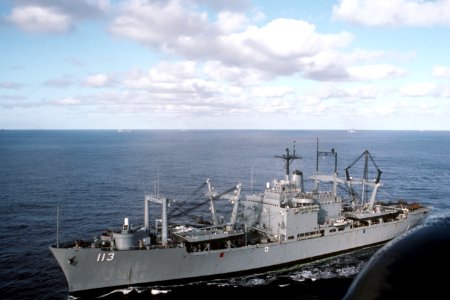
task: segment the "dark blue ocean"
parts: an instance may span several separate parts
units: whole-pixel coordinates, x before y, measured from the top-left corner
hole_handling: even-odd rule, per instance
[[[65,277],[48,249],[49,245],[56,242],[56,210],[60,207],[60,241],[91,238],[107,228],[121,226],[124,217],[128,217],[131,223],[143,223],[144,195],[158,190],[170,198],[187,202],[187,207],[204,200],[190,195],[206,178],[210,178],[217,190],[225,190],[241,181],[244,193],[263,191],[266,181],[284,177],[284,163],[273,156],[285,154],[285,148],[292,148],[295,139],[296,154],[304,158],[294,162],[293,169],[301,169],[306,177],[314,174],[316,166],[316,142],[318,137],[320,151],[329,151],[333,147],[338,154],[338,170],[340,174],[365,150],[369,150],[381,170],[383,186],[378,194],[387,200],[402,199],[419,202],[433,208],[426,222],[437,222],[450,217],[450,132],[414,131],[300,131],[221,130],[155,131],[136,130],[129,132],[91,130],[87,131],[43,130],[28,131],[2,130],[0,134],[0,285],[1,299],[68,299],[69,295]],[[280,271],[256,275],[176,286],[164,286],[119,290],[104,298],[127,299],[211,298],[215,295],[234,297],[248,293],[256,295],[294,295],[293,299],[341,299],[355,276],[377,249],[371,248]],[[218,208],[226,215],[229,211],[229,204],[225,203]],[[321,166],[330,167],[327,161],[320,161]],[[362,176],[356,166],[354,177]],[[208,206],[198,213],[207,215]]]

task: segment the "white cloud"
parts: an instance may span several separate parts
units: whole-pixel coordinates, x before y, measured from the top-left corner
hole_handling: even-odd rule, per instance
[[[156,66],[146,71],[134,70],[124,76],[122,83],[128,92],[121,93],[111,92],[98,95],[86,96],[87,99],[97,99],[97,104],[103,108],[114,113],[120,109],[125,112],[139,112],[156,113],[166,117],[176,115],[182,117],[200,116],[206,114],[221,116],[238,115],[252,111],[268,112],[285,110],[291,107],[286,97],[294,94],[294,89],[284,86],[273,86],[255,88],[254,85],[244,85],[237,81],[223,81],[214,79],[209,76],[205,69],[206,65],[213,70],[214,61],[210,64],[200,64],[190,61],[182,61],[177,63],[162,62]],[[102,76],[92,76],[92,83],[103,83]],[[257,103],[253,100],[257,97]]]
[[[377,64],[375,65],[369,65],[348,67],[347,69],[348,73],[352,79],[357,80],[379,80],[389,78],[393,78],[402,76],[406,74],[405,70],[401,68],[386,64]]]
[[[177,0],[163,2],[133,1],[123,4],[120,13],[110,28],[113,33],[190,60],[204,63],[204,74],[215,80],[240,81],[245,85],[254,84],[261,80],[269,80],[279,76],[286,76],[300,74],[307,78],[320,81],[377,80],[404,75],[405,71],[400,68],[385,64],[373,64],[373,62],[386,57],[385,51],[367,50],[358,48],[344,53],[340,50],[349,46],[353,39],[353,35],[344,31],[333,33],[319,33],[314,25],[302,20],[281,18],[275,19],[262,26],[252,25],[246,15],[241,12],[233,12],[227,11],[219,12],[215,21],[209,20],[208,14],[198,8]],[[152,84],[150,79],[141,77],[141,81],[128,82],[136,87],[144,87]],[[364,66],[357,66],[362,63],[368,64]]]
[[[234,13],[226,11],[218,13],[216,24],[221,32],[224,33],[231,33],[242,30],[248,27],[249,25],[249,21],[247,17],[243,14],[239,13]]]
[[[262,27],[257,27],[253,26],[242,32],[220,37],[221,51],[216,55],[216,59],[221,61],[225,64],[232,65],[237,65],[241,67],[257,69],[264,72],[269,76],[290,75],[307,70],[310,64],[307,60],[326,52],[339,48],[344,47],[349,44],[353,37],[349,33],[343,32],[335,34],[320,34],[315,31],[315,26],[306,22],[300,20],[284,19],[276,19]]]
[[[423,82],[421,83],[416,83],[405,86],[400,89],[401,94],[405,96],[414,97],[419,97],[435,95],[438,93],[438,88],[437,84],[430,82]]]
[[[201,76],[201,66],[191,61],[173,63],[163,62],[151,69],[145,72],[136,70],[127,75],[123,82],[125,86],[131,89],[147,93],[149,98],[146,102],[150,99],[159,103],[163,106],[172,105],[178,106],[209,107],[213,110],[214,106],[220,112],[228,111],[232,108],[239,108],[241,105],[238,100],[242,95],[231,95],[230,93],[236,93],[239,88],[229,84],[210,79],[208,76]]]
[[[394,115],[397,111],[397,109],[395,105],[389,104],[383,104],[385,105],[376,106],[373,108],[371,112],[366,112],[366,113],[379,116],[383,116]]]
[[[285,113],[289,113],[289,114],[293,112],[291,104],[287,101],[280,99],[274,99],[272,100],[271,100],[267,103],[257,108],[260,112],[265,113],[276,113],[280,112]]]
[[[254,85],[258,83],[262,80],[269,79],[267,74],[257,69],[249,68],[242,68],[238,66],[227,66],[223,64],[219,61],[208,61],[203,64],[203,73],[210,78],[215,80],[232,82],[239,85]]]
[[[57,88],[65,88],[70,86],[74,83],[72,78],[68,75],[64,75],[58,78],[50,79],[48,79],[44,84],[47,86]]]
[[[441,86],[440,92],[440,96],[446,98],[450,98],[450,85],[446,84],[448,85]]]
[[[252,89],[251,94],[252,97],[276,98],[282,98],[295,92],[291,87],[281,86],[272,86],[268,87],[256,87]]]
[[[175,44],[189,43],[192,39],[198,35],[204,34],[205,30],[209,30],[206,13],[191,12],[177,1],[171,0],[161,2],[157,1],[153,2],[143,1],[130,1],[123,5],[122,15],[116,18],[111,26],[111,31],[115,34],[133,39],[145,44],[157,47],[167,47],[172,50]]]
[[[313,97],[307,97],[303,102],[304,105],[307,106],[317,106],[320,102],[321,100],[319,98]]]
[[[438,65],[434,65],[432,69],[432,74],[434,77],[441,78],[449,78],[450,76],[450,68],[445,66]]]
[[[450,26],[450,2],[446,0],[429,1],[415,0],[341,0],[341,2],[333,7],[333,18],[357,24],[368,26],[430,26],[439,25]]]
[[[130,2],[123,6],[121,13],[114,21],[110,28],[113,33],[188,59],[206,61],[216,61],[228,67],[256,70],[266,73],[265,77],[283,75],[289,75],[304,71],[308,66],[301,60],[313,57],[327,51],[333,51],[348,46],[354,37],[349,32],[342,32],[326,34],[318,33],[314,25],[301,20],[287,19],[281,18],[273,20],[264,26],[258,27],[250,24],[246,16],[238,13],[223,12],[218,14],[217,22],[209,21],[207,12],[200,12],[176,0],[165,2],[151,2],[140,1]]]
[[[145,72],[139,70],[135,70],[128,75],[124,82],[127,87],[137,89],[148,89],[156,92],[169,91],[172,89],[175,92],[180,90],[187,91],[181,86],[186,85],[186,82],[194,82],[197,78],[197,64],[192,61],[187,61],[171,63],[166,61],[163,61],[153,68]]]
[[[251,4],[250,0],[197,0],[193,0],[193,2],[195,2],[199,4],[200,5],[204,5],[216,11],[242,11],[248,9],[251,5]]]
[[[318,99],[313,98],[309,98],[303,102],[300,103],[299,111],[306,116],[314,116],[319,117],[326,116],[330,116],[330,112],[332,116],[338,115],[338,111],[337,108],[336,103],[330,102],[321,101]]]
[[[152,80],[157,81],[177,81],[181,79],[191,79],[196,77],[197,67],[197,63],[193,61],[185,61],[173,63],[165,61],[161,62],[154,68],[149,71],[149,76]]]
[[[315,55],[325,50],[340,48],[347,46],[352,40],[353,36],[345,31],[338,34],[320,34],[316,32],[315,26],[307,22],[300,20],[278,18],[270,22],[266,26],[259,28],[253,27],[239,35],[234,36],[231,40],[245,47],[263,55],[269,55],[276,58],[295,58]]]
[[[323,51],[311,57],[300,58],[300,64],[302,65],[302,69],[303,73],[306,78],[312,79],[320,81],[337,80],[345,80],[349,78],[349,74],[345,68],[345,64],[342,59],[343,55],[340,54],[335,51]]]
[[[378,97],[383,93],[373,85],[365,85],[359,86],[352,88],[346,88],[333,84],[326,84],[322,85],[313,92],[313,96],[319,99],[335,99],[344,100],[348,103],[349,102],[355,102],[367,99],[374,99]]]
[[[87,85],[91,87],[97,88],[109,86],[112,84],[112,81],[107,75],[103,74],[94,74],[96,75],[91,75],[86,78],[85,83]]]
[[[70,28],[72,20],[70,16],[52,7],[43,7],[31,5],[29,6],[23,6],[14,8],[10,17],[9,20],[24,30],[34,32],[54,32],[52,33],[65,32]]]
[[[433,82],[419,82],[406,85],[400,88],[399,89],[400,94],[407,97],[426,97],[430,98],[431,97],[435,99],[440,98],[450,98],[450,84],[440,84]]]
[[[53,101],[53,104],[58,105],[69,106],[73,106],[81,104],[81,100],[80,100],[76,98],[66,97],[68,98],[63,98]]]
[[[21,0],[19,5],[13,7],[11,13],[6,19],[11,23],[26,31],[40,33],[63,33],[75,27],[77,21],[87,19],[93,19],[97,20],[105,16],[107,12],[111,10],[111,5],[110,0],[88,0],[66,1],[42,0]]]
[[[379,59],[385,58],[387,54],[386,53],[385,51],[377,50],[369,50],[358,48],[356,48],[343,58],[347,64],[348,63],[369,62],[374,60]]]
[[[220,95],[217,97],[203,97],[199,94],[193,94],[179,93],[176,91],[157,93],[152,90],[138,90],[123,92],[113,92],[90,96],[89,99],[96,99],[96,102],[103,108],[114,113],[125,113],[123,112],[142,114],[152,114],[159,117],[173,119],[174,116],[191,118],[195,116],[200,117],[210,115],[228,115],[233,114],[239,111],[248,111],[249,104],[234,99],[237,97],[224,101]]]
[[[236,97],[243,94],[245,90],[244,88],[236,86],[231,86],[227,87],[226,90],[225,90],[227,94],[232,96],[235,97]]]
[[[23,84],[16,82],[12,82],[8,81],[6,82],[0,82],[0,88],[7,89],[11,89],[15,90],[20,89],[23,85]]]

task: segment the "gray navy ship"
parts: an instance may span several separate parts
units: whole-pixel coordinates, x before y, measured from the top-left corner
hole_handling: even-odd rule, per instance
[[[314,182],[311,191],[305,191],[303,173],[298,170],[290,172],[291,163],[302,157],[295,154],[295,141],[293,151],[286,149],[285,154],[274,156],[285,163],[285,178],[267,182],[265,190],[257,194],[241,195],[242,184],[238,184],[223,192],[217,192],[208,178],[201,186],[205,200],[210,206],[210,221],[199,220],[182,223],[175,221],[184,210],[185,202],[177,202],[158,194],[144,195],[144,225],[132,225],[126,217],[121,228],[111,229],[88,241],[78,240],[50,245],[50,249],[65,275],[70,293],[74,295],[113,288],[143,285],[157,285],[233,276],[271,270],[302,263],[372,245],[382,244],[393,239],[419,224],[426,218],[429,209],[418,203],[408,203],[402,200],[385,202],[377,201],[377,192],[381,185],[381,172],[369,152],[365,151],[346,169],[344,178],[339,177],[337,171],[337,153],[334,149],[325,152],[317,150],[316,172],[310,178]],[[220,199],[228,199],[232,205],[230,218],[225,220],[218,215],[216,203]],[[319,159],[326,156],[334,161],[334,173],[327,175],[319,171]],[[350,176],[351,168],[357,163],[364,172],[360,179]],[[369,179],[369,165],[377,171],[374,179]],[[346,191],[347,197],[338,194],[338,187]],[[149,208],[157,217],[150,221]],[[199,206],[194,204],[191,209]]]

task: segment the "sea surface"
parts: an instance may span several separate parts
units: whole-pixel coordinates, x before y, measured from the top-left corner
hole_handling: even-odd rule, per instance
[[[48,246],[56,242],[57,206],[60,210],[59,240],[89,239],[108,228],[121,226],[124,217],[128,217],[131,223],[143,223],[144,194],[158,192],[178,201],[186,201],[186,209],[204,200],[201,196],[192,194],[208,177],[218,191],[225,190],[239,182],[243,184],[242,194],[262,192],[267,181],[284,176],[284,162],[273,155],[284,155],[286,147],[296,151],[303,159],[294,162],[291,170],[301,169],[306,177],[315,174],[317,138],[320,151],[329,151],[333,148],[338,154],[338,173],[344,177],[344,171],[364,150],[369,150],[382,174],[383,187],[378,191],[382,199],[395,201],[399,199],[419,202],[432,208],[426,223],[448,220],[450,213],[450,131],[357,131],[352,133],[345,131],[183,130],[146,131],[86,130],[82,131],[48,130],[1,130],[0,135],[0,288],[2,299],[71,299],[64,275],[49,251]],[[368,248],[315,262],[269,273],[174,286],[153,286],[112,291],[103,299],[146,299],[211,298],[215,295],[234,297],[245,295],[282,297],[287,296],[294,299],[341,299],[355,276],[378,248]],[[323,173],[331,172],[333,163],[326,158],[319,160]],[[219,204],[219,211],[227,219],[231,205],[226,202]],[[357,164],[349,170],[353,177],[362,177],[362,168]],[[208,206],[199,207],[198,216],[208,216]],[[312,188],[311,183],[307,182],[306,189]]]

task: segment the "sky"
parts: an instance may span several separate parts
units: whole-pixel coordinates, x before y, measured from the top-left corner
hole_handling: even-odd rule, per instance
[[[321,0],[252,1],[248,0],[76,0],[1,0],[0,5],[0,129],[314,129],[397,130],[450,130],[450,0]]]

